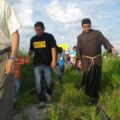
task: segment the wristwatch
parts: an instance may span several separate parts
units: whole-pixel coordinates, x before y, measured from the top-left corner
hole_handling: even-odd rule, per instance
[[[15,62],[17,61],[17,60],[16,56],[10,56],[10,59]]]

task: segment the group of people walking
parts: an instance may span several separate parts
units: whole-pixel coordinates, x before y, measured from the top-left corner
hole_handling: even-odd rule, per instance
[[[19,43],[19,35],[18,31],[21,26],[13,10],[9,4],[4,0],[0,0],[0,120],[13,120],[14,110],[13,106],[14,90],[14,83],[15,65],[18,61],[17,54]],[[113,53],[114,54],[118,52],[115,49],[111,44],[104,36],[100,31],[92,29],[91,26],[91,22],[89,18],[84,18],[86,19],[83,19],[81,24],[83,31],[78,37],[77,40],[77,44],[75,48],[73,49],[72,53],[71,58],[75,55],[77,62],[77,66],[81,69],[82,69],[83,74],[83,78],[81,87],[85,93],[87,95],[91,97],[92,98],[92,102],[96,104],[99,98],[99,91],[101,78],[102,68],[102,45],[109,51]],[[57,49],[57,46],[56,41],[53,35],[49,33],[45,32],[45,27],[43,22],[36,22],[34,26],[35,31],[36,35],[31,38],[29,51],[27,55],[26,60],[21,62],[21,64],[29,63],[31,56],[34,55],[33,58],[33,66],[35,78],[36,91],[37,91],[39,102],[39,108],[44,107],[46,102],[47,98],[51,99],[53,84],[53,71],[56,67],[58,63],[60,69],[64,70],[64,65],[65,63],[65,66],[67,61],[63,62],[64,57],[64,53]],[[74,68],[75,63],[74,59],[71,59],[72,60],[71,61]],[[19,77],[19,72],[16,72],[17,76],[15,77]],[[65,57],[66,60],[70,59],[67,57]],[[18,67],[19,69],[19,65],[18,63]],[[60,56],[58,55],[61,54]]]

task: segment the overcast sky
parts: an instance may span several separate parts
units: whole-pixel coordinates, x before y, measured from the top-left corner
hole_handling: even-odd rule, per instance
[[[21,40],[20,45],[20,49],[28,50],[29,46],[30,38],[35,34],[34,31],[33,27],[35,22],[38,21],[43,21],[45,25],[46,29],[47,32],[52,33],[55,37],[57,41],[58,45],[60,43],[68,43],[71,47],[76,44],[76,38],[82,30],[81,27],[81,20],[86,17],[90,18],[92,22],[92,26],[94,29],[98,29],[103,32],[104,35],[113,43],[116,48],[120,48],[120,10],[119,6],[120,4],[120,0],[8,0],[13,7],[19,19],[22,26],[22,29],[20,30]]]

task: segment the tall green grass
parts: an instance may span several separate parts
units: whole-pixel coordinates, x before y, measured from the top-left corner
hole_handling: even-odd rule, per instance
[[[55,94],[59,99],[55,105],[54,109],[52,109],[52,113],[56,113],[54,112],[57,111],[57,114],[53,116],[53,114],[51,114],[51,116],[52,120],[54,120],[54,116],[55,118],[55,120],[102,120],[102,116],[101,118],[100,114],[96,114],[96,108],[92,106],[89,104],[89,100],[90,98],[85,95],[84,94],[79,88],[80,88],[80,84],[82,79],[80,75],[75,71],[70,69],[67,69],[65,72],[63,79],[63,84],[61,85],[56,86],[57,89],[55,89]],[[112,120],[119,120],[120,118],[120,63],[119,59],[112,59],[110,60],[104,60],[103,65],[103,75],[101,83],[101,95],[99,103],[102,108],[108,115],[111,119]],[[59,96],[56,95],[61,95]]]
[[[63,81],[62,84],[57,84],[58,80],[56,75],[54,75],[54,82],[53,101],[53,105],[50,109],[50,120],[102,120],[100,114],[96,114],[96,108],[95,106],[91,106],[89,103],[90,98],[83,93],[80,89],[81,80],[82,80],[81,74],[78,74],[78,72],[69,68],[70,69],[66,69],[63,77]],[[106,113],[110,116],[111,120],[120,120],[120,63],[119,59],[112,59],[108,61],[104,60],[103,65],[103,75],[101,83],[101,88],[100,99],[99,103],[100,105]],[[22,109],[31,104],[36,104],[37,102],[37,97],[35,93],[35,92],[26,95],[26,92],[30,89],[34,87],[34,78],[33,69],[31,64],[23,66],[22,73],[22,80],[21,95],[19,100],[17,103],[16,107],[18,111],[22,110]]]

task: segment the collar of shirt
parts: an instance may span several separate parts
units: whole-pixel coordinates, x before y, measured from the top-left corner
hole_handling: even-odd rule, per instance
[[[92,28],[88,33],[83,31],[82,33],[84,34],[88,34],[92,32],[93,30]]]

